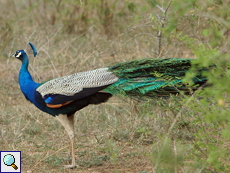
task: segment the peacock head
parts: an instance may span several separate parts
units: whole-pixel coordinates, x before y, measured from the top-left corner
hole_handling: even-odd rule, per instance
[[[25,51],[23,50],[17,50],[15,54],[12,55],[12,57],[14,57],[22,61],[27,58],[27,55]],[[37,53],[37,51],[31,42],[30,44],[29,42],[29,46],[30,45],[32,50],[33,50],[34,57],[36,57]]]
[[[22,60],[26,58],[27,56],[26,52],[23,50],[17,50],[15,54],[11,55],[14,57],[22,61]]]

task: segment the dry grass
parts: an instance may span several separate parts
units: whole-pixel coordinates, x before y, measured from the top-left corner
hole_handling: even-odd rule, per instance
[[[129,12],[125,7],[123,2],[119,1],[116,7],[109,6],[112,12],[107,18],[101,13],[96,22],[92,21],[88,22],[79,17],[74,21],[74,17],[84,14],[88,19],[95,17],[98,11],[90,13],[79,5],[70,5],[74,1],[65,2],[63,6],[57,7],[58,1],[49,2],[44,0],[36,4],[37,1],[0,1],[1,17],[0,49],[1,51],[0,60],[0,132],[1,150],[17,150],[22,151],[22,172],[45,172],[153,172],[159,161],[159,153],[172,153],[163,157],[167,161],[156,171],[169,172],[195,172],[202,169],[197,160],[193,159],[195,147],[193,142],[197,140],[195,134],[202,128],[206,132],[213,132],[222,128],[213,130],[212,124],[202,123],[204,116],[198,111],[184,106],[180,97],[172,97],[168,99],[151,99],[147,101],[136,101],[128,98],[114,97],[104,104],[97,106],[90,106],[76,113],[75,129],[76,137],[76,150],[77,162],[80,167],[73,170],[64,170],[61,165],[66,164],[70,161],[67,156],[68,142],[68,137],[63,127],[53,117],[42,112],[26,101],[20,90],[18,83],[18,74],[21,62],[7,57],[17,50],[28,48],[28,41],[32,42],[38,50],[38,57],[34,58],[30,55],[30,65],[29,69],[35,81],[40,82],[53,78],[74,73],[111,65],[133,59],[157,57],[157,35],[153,27],[154,23],[151,18],[151,8],[146,4],[135,1],[138,7],[136,14]],[[192,51],[176,35],[172,34],[164,36],[162,44],[162,58],[171,57],[196,58]],[[194,38],[199,42],[203,41],[207,43],[208,39],[204,40],[201,30],[207,26],[199,24],[202,19],[191,21],[188,16],[181,19],[177,27],[180,32]],[[69,9],[72,16],[61,16],[60,10]],[[120,8],[125,11],[125,18],[115,17]],[[164,137],[170,134],[170,140],[168,149]],[[212,133],[213,139],[218,140],[218,133]],[[103,25],[103,20],[107,20],[107,24]],[[67,19],[76,23],[68,23]],[[227,142],[221,145],[228,146]],[[102,8],[107,8],[105,3]],[[138,19],[134,20],[138,13]],[[97,1],[101,3],[105,1]]]

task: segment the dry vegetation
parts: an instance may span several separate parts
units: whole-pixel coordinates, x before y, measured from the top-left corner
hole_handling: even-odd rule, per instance
[[[38,50],[38,57],[34,58],[30,55],[30,65],[29,69],[35,81],[40,82],[53,78],[74,73],[112,65],[121,62],[133,59],[162,57],[197,58],[205,51],[194,48],[202,43],[211,51],[215,49],[220,50],[221,55],[229,54],[229,16],[225,11],[229,11],[230,7],[228,1],[187,1],[183,2],[162,0],[156,1],[160,6],[153,6],[155,1],[129,0],[125,1],[91,0],[53,0],[49,1],[45,0],[38,1],[32,0],[8,0],[10,1],[0,1],[0,125],[0,150],[22,150],[22,172],[143,172],[219,172],[229,170],[229,140],[226,134],[229,132],[228,114],[229,110],[227,103],[228,93],[224,93],[226,101],[221,97],[215,102],[203,103],[201,99],[193,97],[189,98],[173,97],[166,99],[150,99],[146,101],[141,101],[120,97],[114,97],[104,104],[97,106],[90,106],[76,113],[75,129],[76,137],[76,153],[78,168],[71,170],[64,170],[61,165],[66,164],[71,160],[67,157],[68,137],[63,127],[53,117],[42,112],[26,101],[20,90],[18,83],[18,73],[22,62],[8,57],[17,50],[28,48],[28,42],[32,42]],[[225,116],[226,121],[214,119],[221,113]],[[207,112],[213,113],[212,118],[206,119]],[[165,9],[169,6],[168,11],[162,12],[160,7]],[[214,62],[215,57],[210,57],[210,62]],[[220,36],[213,31],[221,31]],[[213,151],[220,151],[219,155]]]

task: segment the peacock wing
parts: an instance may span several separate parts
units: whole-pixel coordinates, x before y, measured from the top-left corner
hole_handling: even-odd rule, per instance
[[[113,73],[108,71],[108,68],[99,68],[99,69],[83,72],[76,73],[71,75],[53,79],[46,82],[40,85],[35,91],[39,92],[48,107],[55,108],[57,108],[67,104],[75,100],[83,98],[96,93],[97,92],[103,89],[112,84],[118,80],[118,77],[113,74]]]

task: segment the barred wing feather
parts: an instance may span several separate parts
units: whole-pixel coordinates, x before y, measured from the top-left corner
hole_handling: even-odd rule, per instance
[[[119,79],[113,73],[108,71],[108,68],[102,68],[94,70],[85,72],[81,72],[66,76],[54,79],[51,80],[46,82],[37,88],[36,91],[40,93],[43,99],[47,104],[51,105],[62,104],[86,97],[95,93],[103,89],[117,81]]]

